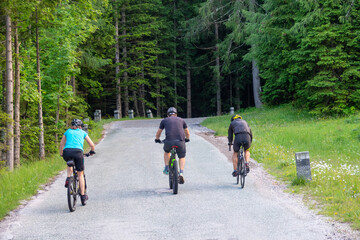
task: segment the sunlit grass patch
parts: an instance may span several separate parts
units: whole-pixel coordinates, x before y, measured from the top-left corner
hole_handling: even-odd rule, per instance
[[[314,117],[306,112],[294,109],[289,104],[275,108],[251,109],[239,113],[249,124],[253,132],[253,141],[251,149],[251,157],[264,166],[268,172],[288,184],[290,191],[296,193],[302,193],[317,201],[317,207],[321,208],[321,213],[345,222],[351,222],[355,228],[360,229],[360,188],[360,114],[349,117],[320,119]],[[312,182],[304,181],[296,176],[295,152],[309,151],[312,176]],[[231,115],[206,119],[202,124],[215,131],[217,135],[226,136]]]

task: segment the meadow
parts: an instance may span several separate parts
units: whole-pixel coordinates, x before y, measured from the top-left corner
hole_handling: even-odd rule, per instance
[[[248,123],[252,130],[254,135],[251,151],[251,158],[262,164],[267,171],[278,179],[286,183],[290,192],[303,194],[308,206],[322,214],[343,222],[349,222],[354,229],[360,229],[360,113],[346,117],[322,118],[316,117],[303,110],[298,110],[289,105],[284,105],[279,107],[258,109],[253,108],[238,112]],[[309,151],[312,181],[305,181],[297,177],[295,158],[295,152]],[[230,121],[231,115],[224,116],[208,118],[201,124],[217,132],[215,134],[221,136],[227,136],[227,132]]]

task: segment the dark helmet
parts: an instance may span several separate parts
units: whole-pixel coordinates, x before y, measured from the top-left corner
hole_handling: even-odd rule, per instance
[[[170,107],[167,111],[168,116],[175,114],[177,114],[177,111],[175,107]]]
[[[81,120],[79,119],[73,119],[71,123],[72,126],[77,126],[75,127],[83,126],[83,124]]]
[[[233,116],[232,115],[231,121],[235,120],[236,119],[241,119],[243,118],[239,115],[237,114]]]

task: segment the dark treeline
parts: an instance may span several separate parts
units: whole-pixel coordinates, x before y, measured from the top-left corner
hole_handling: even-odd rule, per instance
[[[92,118],[95,110],[100,109],[103,116],[114,116],[114,110],[118,110],[121,117],[126,117],[130,109],[134,110],[135,116],[145,116],[149,108],[155,116],[163,117],[169,105],[177,107],[181,117],[193,117],[219,115],[233,107],[237,110],[247,107],[291,103],[295,106],[305,108],[317,115],[341,115],[354,113],[360,106],[360,2],[353,0],[246,0],[79,0],[1,0],[0,5],[0,67],[1,93],[0,125],[1,129],[0,160],[11,169],[20,166],[20,159],[30,159],[32,155],[41,158],[56,151],[60,137],[72,118]]]

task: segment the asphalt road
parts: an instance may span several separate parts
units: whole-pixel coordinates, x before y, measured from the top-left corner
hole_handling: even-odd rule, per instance
[[[113,123],[106,136],[96,147],[96,155],[85,160],[89,200],[86,206],[78,205],[75,212],[70,213],[67,206],[66,190],[63,185],[66,176],[64,172],[44,191],[19,210],[14,212],[4,221],[0,223],[0,239],[35,239],[152,239],[211,239],[288,240],[348,239],[335,232],[332,225],[317,216],[297,201],[269,191],[269,187],[260,183],[255,174],[248,174],[244,190],[235,184],[235,179],[231,176],[232,166],[226,157],[213,145],[194,133],[203,129],[197,125],[203,119],[187,119],[190,128],[191,140],[187,145],[187,162],[185,168],[185,185],[179,185],[179,193],[175,196],[168,187],[168,177],[163,174],[163,145],[153,143],[160,120],[137,120]]]

